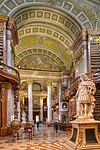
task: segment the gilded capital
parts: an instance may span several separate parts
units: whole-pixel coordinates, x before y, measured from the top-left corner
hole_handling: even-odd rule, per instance
[[[27,80],[28,85],[33,83],[33,80]]]
[[[47,83],[48,86],[51,86],[52,85],[52,81],[50,80],[48,80]]]

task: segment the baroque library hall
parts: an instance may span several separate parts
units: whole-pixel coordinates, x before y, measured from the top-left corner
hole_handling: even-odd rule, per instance
[[[0,0],[0,150],[93,150],[100,150],[100,0]],[[58,114],[58,120],[56,117]]]

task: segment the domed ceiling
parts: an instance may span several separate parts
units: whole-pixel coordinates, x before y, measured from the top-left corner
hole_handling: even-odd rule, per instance
[[[73,54],[70,50],[74,42],[80,31],[81,30],[88,30],[97,29],[99,28],[98,23],[98,15],[100,8],[99,1],[81,0],[1,0],[0,3],[0,12],[4,14],[5,15],[13,17],[16,21],[18,32],[19,39],[19,43],[16,47],[15,52],[15,66],[20,66],[20,68],[26,68],[39,70],[62,71],[69,71],[72,63],[73,58]]]

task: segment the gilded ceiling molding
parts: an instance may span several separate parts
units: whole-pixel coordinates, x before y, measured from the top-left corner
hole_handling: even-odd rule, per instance
[[[41,36],[40,37],[44,36],[45,33],[45,37],[49,37],[56,40],[57,41],[66,47],[71,46],[73,44],[73,40],[75,40],[73,36],[73,38],[71,38],[71,32],[69,36],[69,34],[67,34],[67,30],[65,33],[63,30],[58,30],[56,27],[55,30],[52,26],[52,28],[49,28],[50,25],[41,27],[42,26],[37,25],[39,26],[36,26],[37,24],[33,26],[31,26],[31,25],[27,27],[23,28],[18,31],[19,38],[21,41],[24,37],[28,36],[26,37],[30,36],[37,37]]]
[[[82,28],[73,18],[66,14],[62,12],[59,13],[58,11],[52,12],[55,10],[51,9],[52,10],[46,9],[41,9],[41,7],[39,7],[39,9],[38,7],[36,11],[35,9],[37,8],[33,9],[35,8],[28,8],[28,10],[26,10],[26,12],[21,11],[21,10],[17,12],[16,13],[13,17],[16,19],[17,27],[19,29],[23,27],[24,25],[24,27],[28,26],[29,28],[29,24],[31,24],[35,26],[36,24],[40,26],[41,26],[41,23],[43,28],[43,26],[48,27],[52,29],[52,27],[57,29],[58,28],[63,31],[68,33],[71,34],[72,40],[74,35],[74,39],[76,37],[79,32]],[[29,32],[28,30],[27,32]]]
[[[91,14],[91,7],[92,5],[94,11],[97,5],[94,3],[91,4],[89,0],[87,4],[86,2],[85,4],[81,6],[79,5],[81,4],[76,2],[72,0],[65,1],[67,0],[59,1],[57,0],[53,1],[49,2],[51,1],[46,1],[38,0],[40,1],[35,0],[34,2],[30,2],[26,0],[27,1],[19,0],[21,1],[15,0],[11,1],[9,0],[5,0],[5,2],[1,2],[1,4],[0,8],[1,12],[5,15],[13,16],[13,15],[16,11],[17,10],[30,6],[35,6],[39,5],[51,8],[54,8],[58,10],[63,11],[69,14],[83,26],[83,29],[91,29],[95,28],[94,25],[95,27],[94,23],[96,19],[95,20],[95,16],[92,12]],[[88,9],[84,8],[84,5],[89,8]],[[89,19],[89,17],[92,17],[92,20]]]
[[[95,0],[89,1],[91,0],[82,0],[84,1],[78,0],[45,0],[36,0],[32,1],[26,0],[7,0],[3,1],[1,0],[0,5],[0,12],[4,14],[5,15],[12,17],[16,20],[18,35],[20,39],[20,41],[18,47],[16,47],[15,56],[15,65],[17,66],[22,60],[31,55],[38,56],[40,55],[47,56],[56,62],[60,67],[63,71],[70,69],[72,62],[73,57],[70,50],[75,40],[78,36],[81,30],[92,30],[98,28],[99,21],[98,16],[98,10],[100,10],[100,5],[98,6],[99,5],[93,1]],[[15,27],[11,24],[11,19],[10,21],[11,27]],[[31,36],[31,41],[29,37],[29,36]],[[77,48],[75,47],[75,48],[77,52]],[[26,37],[26,39],[23,38]]]

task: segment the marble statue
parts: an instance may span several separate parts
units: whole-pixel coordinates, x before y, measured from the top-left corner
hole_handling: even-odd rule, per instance
[[[22,123],[25,124],[26,124],[26,114],[24,110],[22,113]]]
[[[93,118],[93,113],[95,106],[95,99],[93,95],[95,94],[96,90],[96,88],[95,83],[84,74],[83,73],[80,77],[81,81],[78,87],[78,89],[75,97],[76,97],[78,103],[77,104],[77,115],[74,117],[79,118],[89,118],[89,119]]]

